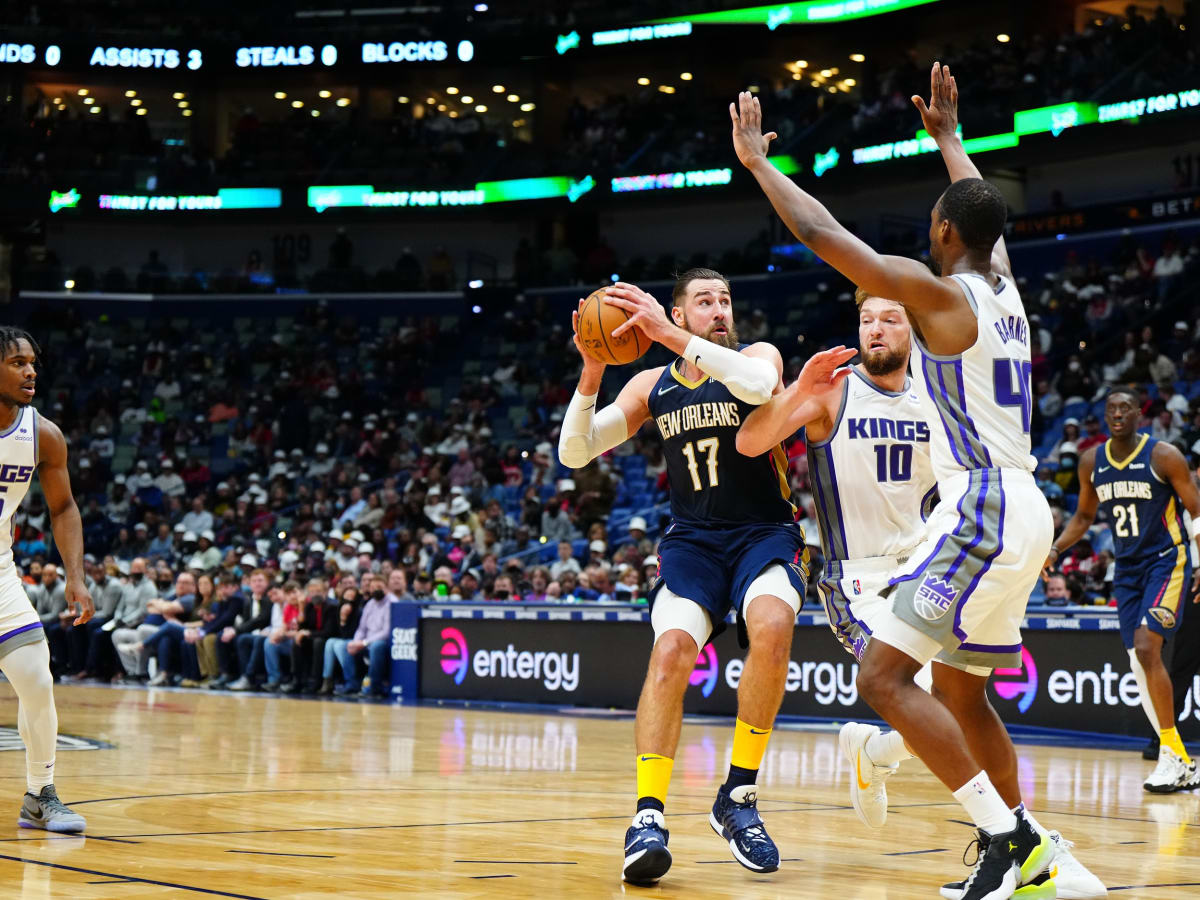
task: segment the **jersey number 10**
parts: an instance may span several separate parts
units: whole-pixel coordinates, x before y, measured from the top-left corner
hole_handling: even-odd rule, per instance
[[[913,446],[909,444],[894,444],[890,446],[882,444],[876,444],[873,449],[876,456],[877,472],[877,480],[881,483],[890,481],[895,482],[909,481],[911,479],[913,452]]]

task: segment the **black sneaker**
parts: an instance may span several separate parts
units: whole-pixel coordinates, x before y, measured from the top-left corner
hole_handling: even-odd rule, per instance
[[[632,884],[646,886],[655,884],[670,868],[672,857],[667,847],[669,832],[665,827],[662,813],[652,808],[639,811],[626,833],[625,840],[623,879]]]
[[[1026,900],[1053,900],[1058,892],[1052,878],[1035,885],[1034,881],[1051,865],[1054,854],[1054,844],[1048,835],[1037,832],[1023,815],[1017,814],[1017,828],[1009,832],[990,836],[981,830],[978,832],[979,856],[973,871],[966,880],[961,898],[965,900],[1006,900],[1018,896]]]
[[[84,817],[72,811],[61,802],[53,785],[47,785],[36,795],[26,792],[17,824],[24,828],[35,828],[60,833],[79,833],[85,831],[86,823]]]
[[[765,831],[765,827],[756,807],[757,797],[756,785],[747,785],[729,791],[723,786],[719,791],[710,816],[709,822],[714,831],[727,841],[735,859],[745,867],[753,871],[763,873],[776,871],[779,867],[779,855],[777,847]]]

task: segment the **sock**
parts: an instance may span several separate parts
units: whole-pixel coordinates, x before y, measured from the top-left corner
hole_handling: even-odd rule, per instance
[[[873,764],[881,766],[890,766],[913,757],[906,747],[902,736],[897,730],[885,733],[874,735],[868,740],[864,748],[867,756]]]
[[[730,767],[724,787],[731,791],[738,787],[755,784],[760,766],[771,734],[772,728],[761,729],[756,728],[738,718],[735,723],[735,734]]]
[[[665,800],[673,767],[673,759],[653,753],[644,753],[636,755],[637,791],[638,795],[637,812],[648,808],[663,812],[665,807]]]
[[[985,771],[981,772],[953,793],[955,799],[959,801],[978,828],[990,835],[1002,834],[1013,831],[1017,826],[1016,817],[1003,801],[994,787]]]
[[[1156,711],[1149,693],[1145,671],[1137,658],[1135,649],[1129,648],[1128,653],[1132,672],[1138,685],[1140,701],[1145,714],[1156,734],[1162,730],[1158,721]]]
[[[36,761],[27,758],[27,791],[36,796],[40,794],[42,787],[54,784],[54,769],[55,761],[43,762]]]
[[[1169,748],[1177,754],[1182,759],[1185,764],[1190,764],[1191,760],[1182,742],[1176,726],[1166,729],[1160,730],[1160,746]]]

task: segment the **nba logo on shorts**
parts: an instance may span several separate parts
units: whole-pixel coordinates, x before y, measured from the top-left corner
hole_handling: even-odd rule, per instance
[[[916,591],[914,599],[914,606],[918,614],[923,618],[931,622],[940,619],[948,610],[957,598],[958,592],[950,583],[936,576],[926,575]]]
[[[853,590],[854,594],[859,595],[861,594],[861,584],[859,579],[854,579],[852,583]]]

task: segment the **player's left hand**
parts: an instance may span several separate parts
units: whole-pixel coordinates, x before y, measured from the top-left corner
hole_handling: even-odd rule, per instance
[[[1200,604],[1200,568],[1194,573],[1191,585],[1192,600],[1193,604]]]
[[[802,396],[818,396],[840,387],[841,383],[850,373],[850,369],[844,365],[857,353],[857,349],[840,345],[817,353],[806,362],[797,379],[789,388]]]
[[[668,318],[662,304],[649,294],[635,285],[622,282],[618,282],[606,289],[605,303],[617,307],[629,314],[629,318],[612,332],[612,337],[617,338],[636,325],[650,339],[661,343],[671,334],[679,329]]]
[[[78,606],[79,614],[74,620],[74,625],[82,625],[89,621],[94,615],[94,604],[86,585],[82,580],[67,580],[64,590],[68,611]]]
[[[740,92],[737,103],[731,103],[729,109],[732,122],[732,135],[735,152],[739,160],[744,166],[749,167],[757,160],[766,157],[770,141],[778,136],[776,132],[762,133],[762,117],[760,100],[749,92]]]
[[[925,129],[935,140],[953,135],[957,132],[958,118],[957,110],[958,102],[958,91],[955,79],[951,74],[948,66],[943,67],[939,62],[934,62],[931,71],[930,101],[928,107],[919,95],[913,95],[911,99],[921,116]]]

